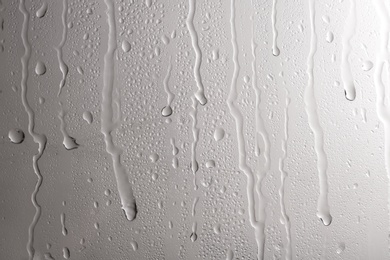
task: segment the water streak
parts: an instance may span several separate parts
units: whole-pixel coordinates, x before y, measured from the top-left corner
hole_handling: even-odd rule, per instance
[[[317,49],[317,37],[315,25],[315,0],[309,0],[311,41],[310,42],[310,50],[307,61],[307,67],[308,83],[305,90],[304,97],[305,107],[308,118],[309,125],[314,135],[315,149],[317,156],[317,168],[319,175],[319,180],[320,192],[317,207],[317,215],[326,226],[330,225],[332,218],[330,214],[328,199],[328,175],[327,177],[328,161],[324,148],[324,137],[323,130],[320,123],[317,111],[317,104],[314,91],[314,59]]]
[[[348,18],[347,18],[342,40],[342,44],[341,67],[341,75],[343,82],[345,93],[346,98],[351,101],[355,100],[356,96],[356,91],[355,87],[349,59],[352,51],[351,40],[355,33],[356,29],[356,5],[355,0],[350,0],[350,8]]]
[[[29,225],[28,234],[27,250],[29,255],[29,260],[33,259],[35,254],[34,243],[34,231],[41,214],[41,207],[37,201],[37,195],[42,184],[43,179],[39,167],[38,162],[42,155],[46,147],[47,139],[44,134],[39,134],[35,132],[35,114],[30,105],[27,98],[27,92],[28,88],[27,83],[29,75],[28,68],[31,56],[31,45],[28,39],[28,32],[30,15],[26,8],[25,0],[20,0],[19,5],[19,9],[23,16],[23,22],[21,36],[25,51],[21,59],[22,67],[21,93],[21,97],[24,108],[28,116],[28,131],[37,145],[38,143],[38,153],[33,156],[33,168],[37,178],[35,188],[31,196],[31,201],[35,208],[35,213],[31,224]]]
[[[196,56],[196,58],[194,66],[194,75],[198,89],[198,90],[195,94],[195,96],[198,101],[201,105],[205,105],[207,102],[207,100],[204,93],[204,87],[202,82],[202,78],[200,73],[200,69],[202,60],[202,54],[199,45],[198,40],[198,36],[193,23],[195,13],[196,5],[196,0],[189,0],[189,11],[186,22],[187,27],[190,33],[193,48],[195,52]]]
[[[164,107],[162,111],[162,115],[166,117],[171,115],[172,113],[172,107],[171,105],[175,96],[169,87],[169,80],[171,75],[172,67],[171,60],[171,56],[169,59],[169,63],[166,76],[164,79],[164,83],[163,81],[165,91],[167,95],[167,106]]]
[[[122,150],[114,144],[112,133],[116,127],[116,123],[114,123],[113,103],[114,81],[114,54],[117,48],[116,32],[115,21],[114,4],[112,0],[105,0],[107,8],[106,12],[109,31],[108,32],[108,48],[104,58],[104,76],[103,74],[104,81],[102,93],[101,129],[102,134],[103,133],[106,146],[106,150],[111,156],[120,199],[124,211],[127,219],[131,221],[131,220],[135,219],[137,212],[136,203],[132,187],[128,179],[125,167],[121,163],[121,158]]]
[[[62,78],[59,86],[59,90],[57,96],[59,97],[66,82],[66,78],[68,73],[68,67],[63,58],[63,47],[65,44],[67,37],[67,22],[68,0],[63,0],[63,4],[62,17],[61,15],[62,21],[62,26],[63,28],[62,33],[62,37],[61,41],[59,45],[56,49],[57,53],[57,58],[59,62],[60,69],[62,73]]]
[[[278,48],[277,41],[278,35],[278,31],[276,27],[277,13],[277,0],[273,0],[272,11],[272,23],[273,39],[273,43],[272,52],[274,56],[279,56],[280,54],[280,49]]]
[[[384,1],[380,0],[375,0],[374,3],[378,14],[382,22],[381,30],[380,35],[381,37],[377,55],[376,60],[374,76],[374,81],[376,92],[376,106],[377,114],[380,120],[384,126],[384,148],[385,166],[387,174],[388,180],[390,180],[390,111],[389,106],[385,103],[389,100],[388,98],[389,92],[382,79],[385,65],[389,66],[389,58],[390,53],[389,49],[390,35],[390,11]],[[390,212],[390,188],[388,191],[388,212]]]
[[[231,0],[231,16],[230,20],[231,28],[231,41],[233,49],[233,54],[232,58],[234,65],[234,69],[232,77],[230,92],[227,101],[228,106],[231,114],[235,119],[236,131],[238,143],[239,163],[239,167],[245,174],[247,178],[247,186],[248,208],[249,219],[252,226],[255,230],[255,237],[258,248],[257,259],[264,259],[264,247],[265,243],[264,222],[256,220],[255,197],[255,185],[254,180],[255,176],[251,169],[247,163],[247,154],[245,146],[245,141],[243,131],[243,116],[235,103],[238,97],[237,80],[240,70],[240,66],[238,60],[238,51],[237,34],[235,24],[236,15],[235,12],[235,0]]]
[[[191,115],[193,123],[192,126],[193,138],[193,142],[191,148],[192,153],[191,168],[192,172],[194,176],[194,189],[197,191],[198,187],[196,179],[196,173],[198,170],[198,163],[196,159],[196,150],[199,139],[199,134],[200,130],[197,126],[197,112],[198,114],[197,108],[198,104],[195,99],[194,96],[192,99],[193,103],[192,107],[193,109],[190,113],[190,117]]]
[[[282,141],[282,146],[283,156],[279,160],[279,170],[281,174],[281,184],[279,189],[279,193],[281,213],[282,218],[281,221],[285,228],[287,244],[286,243],[285,247],[286,252],[285,257],[286,260],[292,260],[291,232],[291,224],[289,218],[287,214],[285,202],[285,182],[288,175],[285,169],[285,161],[287,157],[287,144],[289,136],[288,133],[288,127],[289,121],[288,110],[290,102],[289,93],[286,89],[286,105],[284,111],[285,118],[284,125],[284,137]]]

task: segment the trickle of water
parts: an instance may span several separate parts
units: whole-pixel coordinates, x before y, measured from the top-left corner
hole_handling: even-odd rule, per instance
[[[356,27],[356,7],[355,0],[350,0],[350,6],[348,18],[346,19],[346,23],[342,40],[342,44],[343,48],[342,47],[341,66],[341,76],[343,80],[343,83],[345,91],[345,96],[347,100],[351,101],[355,100],[356,96],[356,91],[355,87],[351,68],[350,61],[349,61],[352,49],[351,40],[355,33]]]
[[[275,56],[279,56],[280,54],[280,50],[278,47],[277,41],[278,39],[278,31],[276,26],[277,16],[277,0],[273,0],[272,11],[272,23],[273,39],[272,54]]]
[[[168,116],[172,115],[173,111],[171,105],[175,96],[169,87],[169,81],[172,69],[171,58],[170,56],[169,61],[169,63],[166,75],[163,82],[164,86],[164,89],[167,95],[167,106],[164,107],[161,112],[164,117],[168,117]]]
[[[8,134],[8,136],[11,142],[17,144],[23,143],[25,136],[24,132],[20,129],[14,128],[16,129],[11,129]]]
[[[125,168],[121,162],[121,156],[122,150],[114,145],[112,132],[115,128],[116,123],[114,122],[113,105],[114,81],[114,54],[117,49],[114,4],[112,0],[105,0],[107,8],[106,15],[107,13],[108,31],[108,46],[107,51],[104,57],[104,72],[103,77],[104,81],[102,93],[101,129],[102,134],[103,132],[107,153],[111,156],[120,199],[126,218],[130,221],[135,219],[137,212],[136,202],[133,194],[133,190],[130,182],[129,182]]]
[[[311,129],[314,134],[315,149],[317,156],[317,168],[319,175],[320,194],[318,200],[317,211],[317,215],[326,226],[330,225],[332,218],[330,214],[328,198],[328,178],[327,174],[328,166],[328,160],[324,148],[324,136],[317,112],[317,104],[314,92],[315,83],[314,74],[314,57],[317,51],[317,36],[315,24],[315,0],[309,0],[310,22],[311,33],[310,50],[307,61],[307,67],[308,83],[306,87],[304,97],[305,107],[308,118],[308,122]]]
[[[38,75],[42,75],[46,73],[46,66],[42,61],[38,61],[35,68],[35,73]]]
[[[198,89],[199,90],[195,93],[195,97],[201,105],[205,105],[207,102],[207,100],[204,93],[204,86],[202,80],[201,73],[200,75],[200,70],[202,59],[202,54],[199,46],[198,39],[198,35],[195,29],[194,24],[194,19],[196,7],[196,0],[189,0],[189,6],[188,10],[189,10],[186,22],[187,27],[190,33],[192,45],[195,53],[196,54],[196,58],[194,66],[194,75]]]

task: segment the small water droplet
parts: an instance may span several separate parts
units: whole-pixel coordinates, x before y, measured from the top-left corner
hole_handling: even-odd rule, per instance
[[[362,65],[362,70],[364,71],[368,71],[372,69],[373,67],[373,63],[371,61],[367,60],[368,61],[364,61]]]
[[[338,247],[336,252],[338,253],[336,254],[341,254],[345,249],[346,247],[344,242],[340,242],[339,244],[338,242]]]
[[[156,153],[154,153],[150,155],[149,158],[151,161],[151,162],[156,163],[159,159],[159,155]]]
[[[333,42],[334,38],[334,34],[332,32],[328,31],[326,35],[326,41],[329,43]]]
[[[208,160],[205,165],[206,165],[207,168],[214,168],[215,166],[215,161],[213,160]]]

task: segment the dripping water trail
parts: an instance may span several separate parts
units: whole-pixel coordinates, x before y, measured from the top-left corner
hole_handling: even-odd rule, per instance
[[[276,25],[277,17],[277,0],[273,0],[272,11],[272,25],[273,37],[273,41],[272,52],[274,56],[279,56],[280,54],[280,49],[279,49],[277,44],[278,32]]]
[[[65,113],[63,109],[59,112],[59,113],[58,117],[60,121],[60,129],[64,139],[63,138],[63,143],[64,147],[68,150],[72,150],[78,148],[79,146],[79,145],[74,138],[69,135],[66,130],[66,126],[65,119],[64,120]],[[62,108],[62,105],[60,101],[60,105]]]
[[[121,163],[121,156],[122,150],[114,144],[112,133],[115,129],[117,124],[114,121],[113,105],[114,79],[114,54],[117,48],[115,20],[114,5],[113,0],[105,0],[107,8],[106,12],[109,31],[108,32],[108,48],[104,58],[104,76],[103,74],[104,81],[102,93],[101,131],[104,136],[106,146],[106,150],[111,156],[120,199],[126,218],[131,221],[131,220],[135,219],[137,213],[136,202],[133,194],[133,190],[128,178],[125,167]]]
[[[195,94],[195,96],[198,101],[201,105],[205,105],[207,102],[207,100],[204,93],[204,86],[202,82],[201,73],[200,75],[200,70],[202,59],[202,53],[201,53],[198,41],[198,36],[193,23],[195,13],[196,5],[196,0],[189,0],[189,11],[186,22],[187,27],[190,33],[193,48],[196,55],[196,58],[194,66],[194,75],[198,89],[198,90]]]
[[[356,91],[355,87],[349,59],[352,51],[351,40],[355,33],[356,29],[356,5],[355,0],[350,0],[350,6],[348,18],[347,18],[342,39],[342,45],[341,68],[341,77],[343,81],[345,96],[347,100],[351,101],[355,100],[356,96]]]
[[[287,143],[289,138],[288,131],[289,118],[288,113],[289,106],[290,102],[289,93],[286,88],[286,105],[284,111],[285,118],[284,125],[284,138],[282,141],[282,146],[283,156],[279,160],[279,170],[281,174],[281,185],[279,189],[279,193],[281,213],[282,218],[281,221],[285,228],[287,245],[286,243],[285,248],[286,252],[285,259],[288,260],[292,260],[291,232],[291,224],[289,218],[287,214],[285,202],[285,182],[288,175],[285,169],[285,161],[287,157]]]
[[[57,54],[57,58],[59,63],[59,67],[62,73],[62,78],[59,85],[59,91],[56,97],[60,97],[63,88],[66,82],[66,78],[68,73],[68,67],[63,58],[63,48],[65,44],[67,36],[67,20],[68,0],[63,0],[62,20],[62,24],[63,28],[61,41],[58,47],[56,47]],[[64,119],[65,112],[63,108],[63,105],[60,101],[60,110],[58,116],[61,122],[60,129],[63,136],[63,144],[67,150],[77,149],[79,145],[75,142],[77,141],[67,133],[65,120]]]
[[[194,176],[194,182],[193,180],[194,185],[194,189],[197,190],[198,188],[196,177],[196,173],[198,170],[198,163],[196,159],[196,150],[199,139],[199,134],[200,130],[197,126],[198,119],[197,118],[198,109],[197,108],[198,104],[195,99],[196,98],[192,97],[192,101],[193,103],[192,107],[193,109],[190,113],[191,118],[192,116],[193,125],[192,123],[193,141],[191,149],[192,151],[191,169]]]
[[[66,78],[68,73],[68,67],[63,58],[63,48],[65,44],[67,37],[67,22],[68,0],[63,0],[63,4],[62,19],[62,27],[63,25],[62,37],[61,41],[59,45],[56,49],[57,53],[57,57],[59,62],[60,69],[62,73],[62,78],[59,86],[59,90],[57,96],[59,97],[66,82]]]
[[[236,106],[235,103],[238,97],[237,82],[238,74],[239,76],[240,66],[238,60],[238,51],[237,34],[235,26],[235,0],[231,0],[231,16],[230,20],[231,30],[231,41],[233,49],[233,54],[232,58],[234,65],[234,69],[232,77],[230,92],[227,101],[228,106],[231,114],[235,120],[236,130],[238,143],[239,161],[239,167],[245,174],[247,178],[247,186],[248,208],[249,219],[252,226],[255,230],[255,236],[258,247],[257,259],[264,259],[264,246],[265,242],[264,223],[260,222],[256,220],[255,197],[254,174],[251,169],[247,164],[247,157],[243,129],[243,117],[240,111]]]
[[[390,11],[384,1],[379,0],[375,0],[374,3],[378,14],[382,22],[381,30],[380,35],[381,37],[379,50],[376,61],[375,68],[374,77],[374,81],[376,92],[376,106],[377,114],[384,127],[385,140],[384,141],[384,147],[385,166],[387,174],[388,179],[390,182],[390,111],[388,105],[386,105],[386,100],[388,100],[389,91],[386,96],[386,87],[382,79],[385,64],[387,63],[389,67],[389,59],[390,51],[389,53],[390,31],[390,26],[389,28],[390,20]],[[390,188],[388,194],[388,212],[390,212]],[[387,220],[390,222],[390,219]]]
[[[256,60],[256,56],[257,44],[255,40],[255,24],[254,20],[255,14],[253,10],[251,20],[252,20],[251,37],[252,63],[252,89],[254,90],[256,98],[255,103],[255,108],[256,150],[259,151],[263,151],[264,159],[264,165],[262,170],[256,170],[256,183],[255,185],[258,196],[258,220],[261,224],[261,232],[263,236],[264,241],[261,241],[264,249],[265,237],[265,230],[264,232],[266,217],[266,199],[261,189],[264,180],[268,172],[270,171],[271,163],[270,147],[271,145],[268,132],[266,131],[264,120],[261,113],[261,89],[257,83]],[[260,148],[260,137],[265,145]],[[252,3],[253,9],[255,11],[253,0]]]
[[[324,149],[324,136],[322,127],[321,127],[317,111],[317,105],[314,90],[314,59],[317,49],[317,37],[315,25],[315,0],[309,0],[310,18],[311,37],[310,46],[310,52],[307,61],[307,67],[308,83],[305,90],[304,97],[305,107],[308,118],[309,125],[314,135],[315,150],[317,155],[317,168],[319,175],[319,181],[320,191],[317,208],[317,215],[326,226],[330,225],[332,218],[330,214],[328,199],[328,178],[327,173],[328,163],[327,156]]]
[[[31,56],[31,45],[28,39],[28,31],[29,25],[30,15],[27,10],[25,4],[25,0],[20,0],[19,7],[20,12],[22,13],[24,18],[22,28],[21,36],[24,46],[25,52],[21,59],[22,67],[21,94],[21,98],[25,110],[28,115],[28,131],[31,136],[36,144],[38,144],[38,153],[33,156],[33,168],[36,175],[38,179],[33,192],[31,196],[32,203],[35,208],[35,213],[32,221],[29,227],[28,232],[28,236],[27,249],[29,256],[29,260],[33,259],[35,254],[34,243],[34,231],[41,214],[41,207],[37,201],[37,195],[42,184],[43,179],[39,167],[38,162],[44,152],[47,141],[46,135],[40,134],[35,133],[35,114],[30,105],[27,98],[27,82],[29,74],[28,70],[28,66]]]
[[[165,117],[167,117],[171,115],[173,111],[172,112],[172,107],[171,105],[175,96],[169,87],[169,81],[171,74],[172,68],[171,57],[170,55],[169,61],[169,65],[168,67],[166,76],[163,83],[164,85],[164,89],[167,95],[167,106],[165,106],[162,110],[162,115]]]

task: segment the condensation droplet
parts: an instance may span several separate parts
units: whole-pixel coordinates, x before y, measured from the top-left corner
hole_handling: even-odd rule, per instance
[[[23,143],[25,136],[24,132],[20,129],[14,128],[16,129],[11,129],[8,134],[8,136],[11,142],[17,144]]]
[[[45,64],[41,61],[38,61],[35,68],[35,73],[38,75],[42,75],[46,73],[46,68]]]

